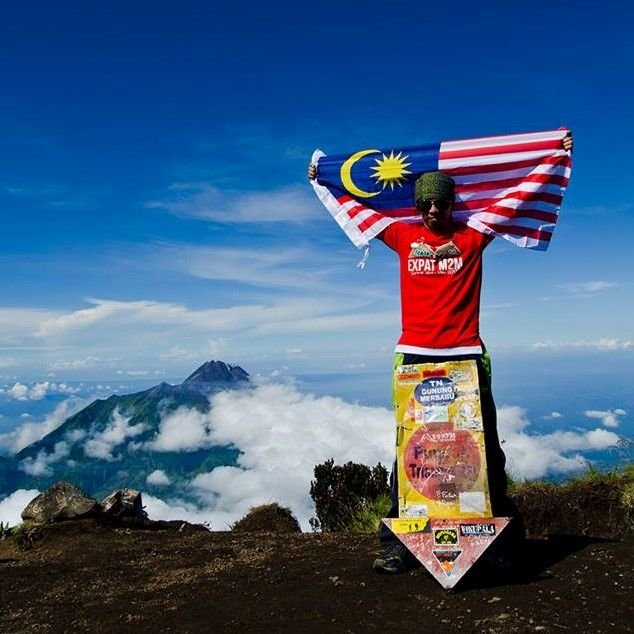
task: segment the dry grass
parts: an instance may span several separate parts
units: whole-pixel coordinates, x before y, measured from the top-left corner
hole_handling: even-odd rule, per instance
[[[566,534],[621,539],[634,533],[634,469],[631,465],[626,468],[608,472],[589,471],[574,479],[558,484],[539,481],[533,481],[513,485],[509,491],[521,512],[530,536],[541,536],[549,534]]]
[[[287,533],[302,532],[299,524],[293,515],[290,509],[282,507],[275,503],[250,508],[252,509],[242,518],[233,524],[232,530],[240,532],[260,532]]]

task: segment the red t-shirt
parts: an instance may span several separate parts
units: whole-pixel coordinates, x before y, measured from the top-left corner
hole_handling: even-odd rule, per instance
[[[438,235],[430,231],[423,223],[411,224],[395,222],[376,236],[399,255],[400,263],[401,306],[403,331],[396,348],[396,352],[407,352],[416,354],[445,355],[478,353],[482,351],[479,333],[479,310],[482,273],[482,252],[493,238],[456,222],[448,234]]]

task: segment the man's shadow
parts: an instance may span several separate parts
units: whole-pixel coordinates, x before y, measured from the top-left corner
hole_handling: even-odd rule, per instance
[[[602,543],[615,543],[613,539],[560,534],[555,534],[543,539],[525,539],[518,551],[512,568],[506,569],[495,566],[488,560],[485,552],[456,587],[458,592],[470,590],[503,586],[528,584],[536,581],[549,579],[554,577],[550,569],[553,565],[582,550],[591,544]]]

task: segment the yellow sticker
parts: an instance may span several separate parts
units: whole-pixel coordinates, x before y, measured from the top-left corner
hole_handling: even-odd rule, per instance
[[[391,530],[396,534],[412,533],[417,532],[422,532],[427,525],[429,518],[425,517],[419,518],[399,518],[391,520]]]

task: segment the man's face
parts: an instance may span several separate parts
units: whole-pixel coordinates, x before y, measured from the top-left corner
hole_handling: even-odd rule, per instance
[[[421,213],[424,224],[432,231],[436,233],[442,233],[450,229],[451,225],[453,202],[444,200],[431,200],[418,203],[418,208]]]

